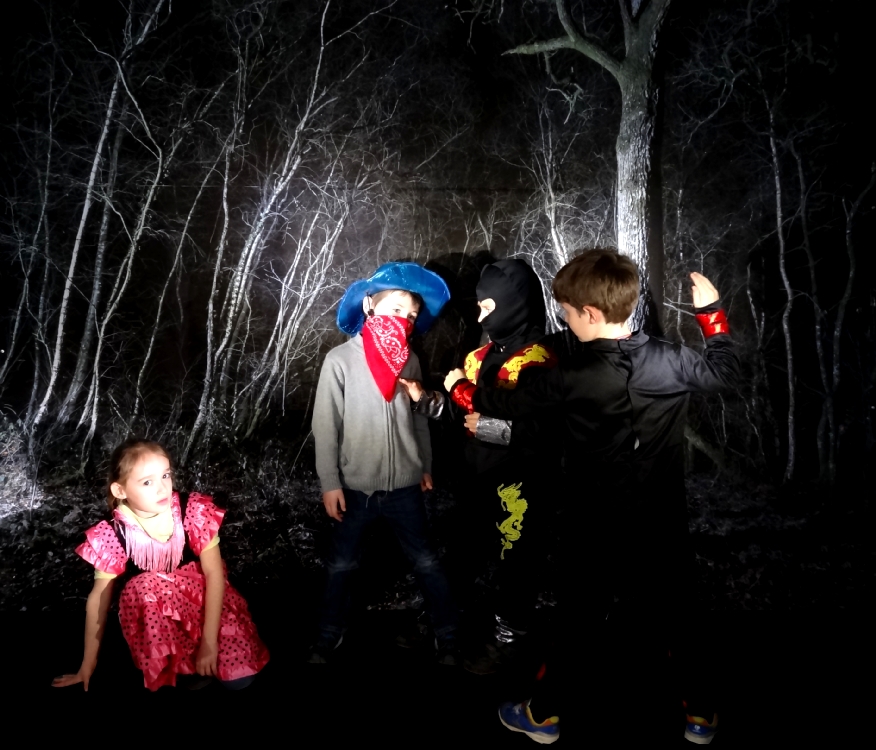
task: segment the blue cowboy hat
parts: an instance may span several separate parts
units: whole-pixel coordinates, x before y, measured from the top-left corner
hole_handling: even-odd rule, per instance
[[[386,290],[403,290],[419,294],[424,299],[424,308],[420,310],[416,320],[415,331],[422,334],[426,332],[450,297],[449,289],[441,277],[417,264],[409,262],[391,262],[380,266],[371,277],[354,281],[346,291],[339,305],[337,315],[337,324],[341,331],[352,336],[358,334],[364,324],[365,316],[362,304],[364,297]]]

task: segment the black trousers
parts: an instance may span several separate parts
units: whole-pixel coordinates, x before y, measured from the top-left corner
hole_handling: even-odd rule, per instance
[[[673,723],[682,718],[681,699],[714,711],[714,664],[710,661],[709,634],[700,630],[703,617],[696,593],[692,551],[684,514],[678,512],[678,497],[663,507],[642,508],[642,497],[613,492],[600,497],[591,492],[592,506],[582,497],[579,513],[570,515],[566,507],[560,533],[560,563],[559,610],[547,649],[541,679],[531,683],[529,696],[534,717],[539,722],[552,715],[561,716],[563,737],[616,738],[624,725],[636,731],[646,726],[656,740],[672,735]],[[582,516],[581,523],[575,524],[574,515]]]
[[[556,496],[553,486],[556,476],[540,472],[526,461],[507,460],[482,472],[476,472],[468,466],[459,496],[456,545],[448,556],[451,560],[451,573],[460,592],[464,609],[481,592],[474,580],[489,568],[494,571],[492,581],[496,589],[489,607],[516,629],[526,630],[529,626],[538,595],[542,590],[550,588],[548,557],[556,545],[551,543],[556,532],[552,525]]]

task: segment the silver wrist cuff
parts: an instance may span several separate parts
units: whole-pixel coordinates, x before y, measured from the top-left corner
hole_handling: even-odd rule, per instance
[[[506,446],[510,444],[512,422],[492,417],[488,417],[481,415],[478,420],[475,435],[475,437],[485,442]]]

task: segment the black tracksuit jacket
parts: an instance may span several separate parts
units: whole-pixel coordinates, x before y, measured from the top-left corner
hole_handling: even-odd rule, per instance
[[[734,387],[738,374],[738,361],[730,333],[719,333],[707,340],[704,354],[684,346],[656,339],[639,332],[626,339],[577,343],[561,355],[558,367],[544,373],[529,386],[512,391],[478,388],[473,395],[473,409],[486,415],[510,419],[561,410],[565,421],[564,441],[566,540],[563,544],[567,554],[578,548],[591,559],[615,568],[624,560],[623,566],[632,570],[643,566],[667,573],[664,563],[675,568],[686,552],[687,516],[683,477],[683,439],[690,393],[713,393]]]

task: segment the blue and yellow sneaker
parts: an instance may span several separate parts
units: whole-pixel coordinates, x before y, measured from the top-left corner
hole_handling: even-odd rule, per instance
[[[520,704],[508,703],[501,705],[498,712],[500,720],[505,727],[513,731],[522,732],[535,741],[542,744],[551,744],[559,739],[559,718],[555,715],[538,724],[534,721],[529,710],[529,701]]]
[[[685,731],[684,738],[689,741],[696,744],[710,744],[717,731],[718,721],[718,717],[717,713],[713,713],[711,723],[704,718],[687,713],[686,718],[687,723]]]

